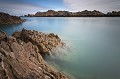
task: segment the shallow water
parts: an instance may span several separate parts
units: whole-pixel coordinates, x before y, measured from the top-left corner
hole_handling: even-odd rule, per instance
[[[60,71],[66,72],[74,76],[78,79],[120,79],[120,17],[99,17],[97,18],[91,17],[66,17],[24,17],[22,18],[27,19],[27,21],[21,24],[12,25],[8,25],[2,26],[0,28],[6,32],[10,35],[15,31],[17,30],[21,30],[23,28],[27,29],[40,31],[48,33],[52,33],[50,32],[57,34],[66,42],[69,47],[68,50],[64,51],[65,52],[65,56],[61,55],[61,59],[56,59],[58,58],[52,59],[50,60],[54,61],[52,62],[58,65],[57,68],[59,68]]]

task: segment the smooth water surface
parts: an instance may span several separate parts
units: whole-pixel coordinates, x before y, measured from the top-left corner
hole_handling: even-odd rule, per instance
[[[15,31],[17,30],[21,30],[23,28],[33,30],[41,31],[47,33],[52,33],[50,32],[57,34],[66,42],[70,49],[64,53],[66,53],[66,55],[64,56],[62,56],[62,60],[57,59],[53,60],[55,62],[54,63],[58,64],[60,71],[63,71],[68,73],[74,76],[78,79],[120,79],[120,17],[95,17],[97,18],[91,17],[48,17],[24,17],[22,18],[27,19],[27,21],[21,24],[13,25],[9,25],[1,26],[0,28],[6,32],[10,35]]]

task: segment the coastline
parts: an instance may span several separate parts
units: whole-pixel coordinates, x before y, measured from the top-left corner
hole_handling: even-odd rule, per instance
[[[28,14],[23,16],[28,17],[120,17],[120,11],[115,11],[104,13],[101,12],[96,10],[90,11],[87,10],[75,12],[65,11],[59,11],[51,10],[47,10],[49,11],[41,12],[37,12],[34,14]]]
[[[34,22],[33,25],[31,24],[32,22],[31,23],[30,22],[28,24],[30,24],[28,25],[29,28],[27,28],[28,30],[29,28],[33,27],[33,31],[35,29]],[[78,76],[79,74],[78,75],[75,74],[75,76],[77,76],[78,77],[78,79],[81,78],[81,77]],[[54,32],[53,30],[50,30],[52,32],[56,33],[56,34],[59,34],[59,33]],[[101,17],[101,20],[104,20],[104,18]],[[64,26],[63,27],[65,27],[66,25],[64,24]],[[54,25],[51,25],[52,28]],[[39,18],[39,19],[43,19],[43,18]],[[44,27],[40,27],[40,29]],[[112,23],[111,22],[108,22],[111,23],[112,26]],[[31,19],[32,17],[28,19]],[[41,23],[44,23],[44,22],[41,22]],[[74,26],[74,25],[71,25],[71,26]],[[41,31],[41,30],[38,30],[38,31]],[[48,17],[49,20],[50,18]],[[97,18],[95,17],[94,19]],[[107,18],[109,20],[109,18]],[[62,25],[60,25],[61,27]],[[37,27],[37,29],[39,28]],[[48,55],[49,57],[50,55]],[[74,55],[73,57],[75,57]],[[69,66],[67,65],[67,67]],[[57,69],[59,71],[59,69]],[[114,19],[114,18],[111,18]],[[96,19],[99,20],[99,19]],[[32,20],[29,20],[32,21]],[[93,24],[94,24],[94,21]],[[13,27],[16,28],[16,27]],[[83,19],[84,17],[82,19]],[[29,26],[30,25],[30,27]],[[12,32],[14,32],[12,31]],[[91,72],[93,72],[91,71]],[[34,17],[33,17],[34,18]],[[67,17],[66,17],[67,18]],[[89,17],[88,17],[89,18]],[[118,18],[119,18],[119,17]],[[37,18],[38,19],[38,18]],[[46,19],[46,18],[45,19]],[[72,18],[71,19],[72,19]],[[74,19],[74,18],[73,18]],[[39,21],[38,22],[39,22]],[[51,22],[50,22],[51,23]],[[24,23],[23,23],[24,24]],[[35,24],[36,24],[36,23]],[[39,24],[39,23],[38,23]],[[99,24],[99,23],[98,23]],[[102,23],[101,23],[102,24]],[[113,23],[114,24],[114,23]],[[85,24],[84,25],[85,25]],[[46,25],[45,25],[46,26]],[[110,26],[110,25],[109,25]],[[9,26],[10,27],[10,26]],[[33,27],[34,26],[34,27]],[[82,27],[82,26],[81,26]],[[26,28],[26,27],[25,27]],[[46,28],[46,27],[45,27]],[[7,32],[7,31],[6,31]],[[67,43],[68,44],[68,43]],[[78,54],[77,55],[78,55]],[[59,62],[60,63],[60,62]],[[55,68],[55,67],[54,67]],[[74,71],[74,70],[73,70]],[[66,74],[67,75],[67,74]]]
[[[0,12],[0,25],[5,25],[14,24],[18,24],[24,22],[25,22],[25,20],[20,18],[21,17],[10,15],[7,13]]]
[[[1,41],[0,48],[0,72],[2,72],[0,78],[2,79],[7,77],[8,78],[12,79],[16,78],[21,79],[27,78],[38,79],[70,79],[67,74],[65,75],[64,73],[60,72],[51,66],[44,60],[44,56],[41,54],[48,55],[48,52],[46,51],[44,51],[44,47],[48,46],[45,44],[42,45],[44,46],[40,46],[42,43],[37,42],[37,41],[42,39],[42,38],[40,39],[31,38],[32,36],[36,37],[40,35],[40,37],[45,37],[43,40],[46,40],[46,38],[44,35],[41,35],[41,33],[41,32],[34,31],[28,30],[23,29],[21,32],[20,37],[16,37],[16,35],[19,36],[18,34],[20,33],[16,32],[11,36],[6,35],[6,33],[2,31],[0,31],[0,43]],[[55,41],[53,40],[57,40],[56,41],[60,39],[59,37],[55,38],[56,34],[55,36],[50,34],[49,33],[51,39],[50,43],[53,43],[53,45]],[[53,47],[59,46],[62,42],[56,42],[56,43]],[[30,39],[26,41],[25,35],[26,33],[26,36],[30,36],[26,38]],[[49,49],[48,47],[47,49]],[[35,42],[36,41],[36,44]],[[3,73],[5,74],[2,74]]]

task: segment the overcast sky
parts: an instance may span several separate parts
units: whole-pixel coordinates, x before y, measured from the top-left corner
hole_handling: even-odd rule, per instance
[[[120,0],[0,0],[0,10],[1,12],[5,12],[15,15],[22,15],[30,13],[30,14],[35,13],[39,11],[45,11],[50,9],[57,10],[63,10],[76,11],[91,10],[98,10],[105,13],[109,11],[120,11]]]

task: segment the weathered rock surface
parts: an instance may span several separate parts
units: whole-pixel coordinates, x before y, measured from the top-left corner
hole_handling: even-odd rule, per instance
[[[41,50],[39,46],[40,44],[37,42],[39,41],[35,41],[35,39],[38,40],[42,38],[36,39],[42,35],[36,35],[39,34],[43,34],[41,33],[37,33],[34,35],[35,34],[31,34],[37,32],[36,31],[32,31],[24,30],[23,31],[18,33],[19,32],[14,33],[13,36],[7,36],[5,32],[0,31],[0,79],[67,79],[69,78],[62,73],[58,71],[51,66],[46,63],[41,55],[40,51],[44,52],[43,47]],[[54,38],[54,39],[58,38],[58,36],[54,36],[52,33],[52,37],[51,36],[51,34],[47,34],[49,35],[45,38],[50,37],[50,38],[55,37]],[[35,36],[34,39],[32,37],[33,35]],[[18,35],[18,34],[20,33],[20,35],[19,36],[15,36]],[[45,42],[45,40],[42,41]],[[35,45],[38,44],[39,44],[39,45]],[[30,36],[31,35],[31,38]]]
[[[23,29],[22,31],[18,31],[14,33],[13,34],[14,37],[22,40],[25,42],[29,42],[29,40],[32,44],[37,45],[38,49],[39,47],[39,52],[44,55],[49,55],[53,52],[51,52],[53,48],[56,48],[57,46],[61,47],[65,45],[65,43],[63,43],[59,37],[57,37],[59,36],[52,33],[48,34],[46,34],[41,32],[28,30]]]
[[[6,13],[0,12],[0,24],[3,24],[1,25],[6,24],[15,24],[24,22],[24,19],[23,21],[20,17],[14,16],[12,16]]]

